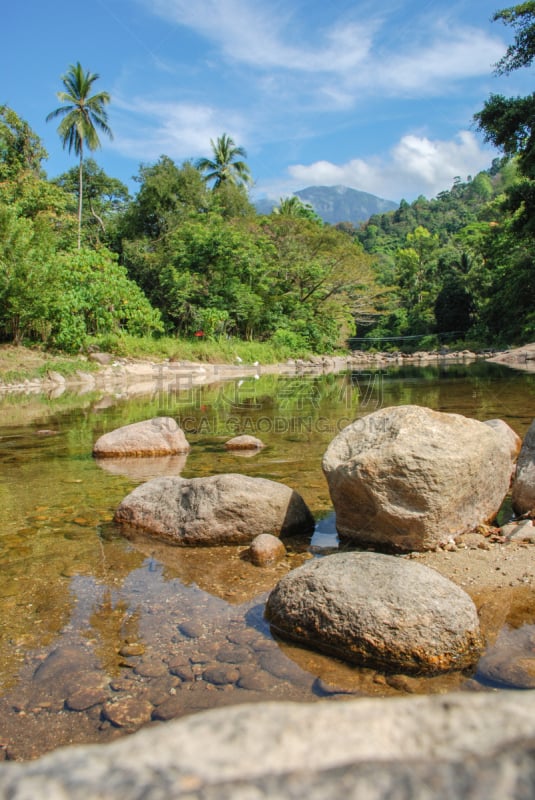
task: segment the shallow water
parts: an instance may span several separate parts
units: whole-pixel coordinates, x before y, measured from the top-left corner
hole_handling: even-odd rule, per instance
[[[59,398],[8,396],[0,398],[0,484],[2,580],[0,584],[0,711],[3,721],[0,743],[0,757],[28,759],[67,742],[106,741],[145,725],[222,704],[275,699],[307,700],[452,689],[485,690],[495,686],[526,687],[533,683],[534,619],[516,621],[515,670],[495,666],[501,659],[489,652],[475,676],[457,675],[428,679],[389,676],[356,668],[273,639],[262,615],[266,595],[280,576],[309,558],[330,552],[338,546],[330,500],[320,466],[323,453],[336,432],[352,420],[384,406],[413,403],[481,419],[502,418],[522,437],[535,415],[535,376],[480,362],[469,367],[458,365],[294,377],[254,376],[203,388],[185,384],[133,399],[109,395],[64,395]],[[169,547],[140,536],[128,542],[111,521],[117,504],[136,484],[160,474],[180,474],[190,477],[234,471],[285,482],[301,493],[319,521],[312,542],[296,542],[283,563],[261,570],[239,557],[243,548],[191,549]],[[186,457],[96,462],[91,455],[93,443],[103,431],[163,413],[177,418],[193,448]],[[250,433],[263,439],[267,447],[253,456],[225,451],[224,442],[237,433]],[[505,626],[495,654],[511,648],[511,633]]]

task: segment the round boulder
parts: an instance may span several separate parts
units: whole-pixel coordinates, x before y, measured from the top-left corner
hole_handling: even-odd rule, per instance
[[[279,538],[270,534],[259,534],[253,541],[250,547],[246,552],[247,558],[256,566],[267,566],[283,559],[286,554],[286,548]]]
[[[476,608],[470,597],[456,585],[432,569],[398,557],[368,552],[352,552],[335,554],[311,561],[283,577],[271,593],[267,601],[266,616],[275,632],[285,637],[359,665],[377,668],[387,672],[401,672],[416,674],[433,674],[472,667],[478,661],[483,645]]]
[[[336,527],[341,537],[398,551],[431,549],[494,519],[509,488],[514,461],[513,433],[506,424],[487,424],[455,414],[437,412],[424,407],[410,405],[382,409],[350,424],[329,444],[322,465],[336,513]]]
[[[258,534],[267,533],[282,537],[312,532],[314,525],[314,518],[301,496],[286,485],[266,479],[230,473],[202,478],[185,479],[178,477],[157,478],[137,487],[121,502],[115,514],[115,521],[124,525],[142,529],[168,542],[179,545],[249,544]]]
[[[535,517],[535,419],[531,424],[523,443],[518,459],[515,478],[513,483],[512,496],[513,508],[517,514],[528,514]]]
[[[170,417],[156,417],[151,419],[127,425],[105,434],[98,439],[93,448],[93,456],[101,458],[113,458],[131,456],[155,456],[170,455],[189,452],[190,446],[182,430],[174,419]]]

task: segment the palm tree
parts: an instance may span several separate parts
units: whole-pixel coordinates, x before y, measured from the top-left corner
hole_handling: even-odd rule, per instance
[[[246,151],[241,147],[237,146],[231,137],[225,133],[215,141],[210,140],[214,159],[202,158],[197,161],[197,167],[205,176],[206,182],[214,180],[214,190],[226,182],[238,185],[251,183],[251,177],[249,168],[245,162],[237,159],[246,157]]]
[[[273,213],[282,216],[286,217],[307,219],[314,222],[322,223],[321,217],[316,213],[311,205],[307,203],[303,203],[298,196],[294,195],[289,197],[281,198],[278,206],[273,209]]]
[[[107,123],[107,114],[104,107],[111,101],[108,92],[100,92],[90,97],[92,85],[101,76],[84,70],[79,62],[75,65],[70,65],[68,71],[62,78],[65,90],[57,93],[58,99],[64,104],[46,116],[47,121],[57,117],[64,117],[57,129],[64,147],[74,151],[79,158],[78,236],[78,250],[81,246],[81,232],[83,185],[83,166],[84,145],[92,152],[101,146],[97,129],[113,138],[113,134]]]

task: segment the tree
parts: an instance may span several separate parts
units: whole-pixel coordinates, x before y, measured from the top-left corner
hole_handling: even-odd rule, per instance
[[[39,138],[32,130],[26,121],[21,119],[16,112],[6,105],[0,105],[0,181],[15,180],[24,173],[30,173],[37,177],[42,177],[41,161],[48,156]]]
[[[289,197],[281,198],[278,206],[273,209],[273,213],[288,217],[310,219],[308,220],[323,224],[322,220],[316,213],[311,205],[303,203],[299,197],[295,195]]]
[[[109,176],[102,170],[92,158],[84,159],[83,168],[83,179],[85,202],[82,215],[84,227],[86,231],[85,240],[93,246],[100,245],[102,239],[109,241],[108,229],[109,223],[117,218],[120,213],[127,207],[127,203],[130,198],[127,187],[119,180]],[[77,166],[73,168],[54,179],[52,183],[64,189],[79,205],[79,172]]]
[[[245,161],[239,159],[246,158],[246,152],[243,147],[237,146],[232,138],[225,133],[215,141],[210,140],[214,158],[202,158],[198,160],[197,167],[204,175],[207,182],[213,181],[213,188],[217,189],[225,183],[231,183],[247,185],[251,182],[250,170]]]
[[[108,119],[105,107],[110,101],[108,92],[100,92],[91,96],[93,83],[101,76],[95,73],[85,72],[79,62],[75,65],[70,65],[68,72],[62,78],[65,90],[57,93],[58,99],[64,104],[48,114],[46,120],[63,117],[58,130],[64,148],[74,152],[79,158],[78,236],[78,249],[81,249],[81,236],[83,193],[83,168],[84,146],[92,152],[100,147],[99,130],[113,139],[112,132],[108,125]]]

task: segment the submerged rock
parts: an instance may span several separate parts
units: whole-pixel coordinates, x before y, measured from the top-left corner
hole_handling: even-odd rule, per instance
[[[383,409],[356,421],[341,431],[328,447],[322,465],[336,513],[336,526],[341,537],[402,551],[431,549],[494,519],[509,488],[514,461],[515,435],[504,422],[487,424],[455,414],[442,413],[411,405]]]
[[[266,607],[266,615],[274,631],[285,637],[359,665],[375,667],[385,671],[430,674],[469,668],[478,660],[483,645],[476,608],[470,597],[456,585],[432,569],[398,557],[366,552],[336,554],[312,561],[284,576],[269,596]]]
[[[249,544],[258,534],[267,533],[282,537],[312,532],[314,525],[314,518],[301,496],[289,487],[274,481],[231,473],[201,478],[185,479],[178,477],[156,478],[134,489],[120,504],[115,514],[115,521],[124,525],[142,529],[173,544],[184,545]]]
[[[516,474],[513,484],[512,495],[513,507],[517,514],[528,514],[535,517],[535,419],[531,424],[525,438],[518,458]]]
[[[156,417],[151,419],[127,425],[105,434],[98,439],[93,448],[93,456],[101,458],[108,458],[128,456],[155,456],[170,455],[189,452],[190,447],[184,433],[172,417]]]

